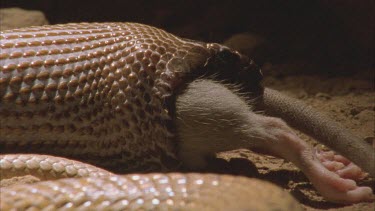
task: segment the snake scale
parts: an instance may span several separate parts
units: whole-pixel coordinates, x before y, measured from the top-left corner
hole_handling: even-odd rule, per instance
[[[178,149],[180,144],[176,124],[176,99],[190,83],[202,78],[210,78],[230,84],[240,84],[238,91],[248,95],[244,98],[261,100],[264,92],[261,71],[253,61],[235,51],[216,43],[203,43],[177,37],[158,28],[136,23],[80,23],[23,28],[1,32],[0,73],[0,138],[1,156],[0,163],[2,180],[28,175],[41,180],[51,180],[28,185],[18,185],[1,188],[1,210],[20,209],[74,209],[99,210],[103,209],[182,210],[202,209],[209,210],[296,210],[301,209],[293,198],[274,185],[254,179],[223,175],[203,174],[134,174],[122,176],[116,175],[102,168],[118,173],[147,172],[162,170],[177,170],[181,164]],[[361,144],[355,144],[349,147],[336,147],[343,152],[364,149],[362,156],[349,156],[372,174],[375,166],[362,162],[374,153]],[[352,201],[368,200],[369,188],[358,188],[364,197]],[[314,119],[310,124],[319,125],[324,118]],[[334,125],[330,130],[337,131],[343,129]],[[326,131],[322,130],[322,138],[329,137]],[[344,138],[347,144],[352,138]],[[334,140],[327,138],[328,145]]]

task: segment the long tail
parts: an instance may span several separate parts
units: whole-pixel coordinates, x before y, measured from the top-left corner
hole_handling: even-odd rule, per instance
[[[373,177],[375,177],[375,150],[368,144],[339,124],[331,120],[326,116],[300,101],[284,95],[277,91],[267,88],[266,87],[264,94],[264,108],[267,115],[279,117],[286,121],[291,126],[301,131],[346,157],[359,166]]]

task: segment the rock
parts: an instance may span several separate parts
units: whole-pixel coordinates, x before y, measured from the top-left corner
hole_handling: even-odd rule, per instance
[[[49,23],[45,16],[42,12],[38,11],[30,10],[26,10],[19,8],[2,8],[4,9],[0,9],[0,30],[4,30],[32,26],[39,26],[49,24]]]
[[[329,94],[325,93],[318,93],[314,96],[320,99],[327,100],[331,99],[331,96]]]
[[[374,120],[374,112],[370,110],[365,109],[365,110],[360,111],[355,117],[358,117],[358,120],[359,118],[362,124],[366,122],[373,122]]]
[[[366,142],[369,144],[373,145],[375,148],[375,137],[371,136],[367,136],[369,137],[365,137],[364,140]]]
[[[297,90],[296,93],[296,97],[299,99],[307,99],[308,95],[308,93],[304,90]]]
[[[361,111],[359,108],[355,107],[354,107],[350,110],[350,114],[353,116],[354,116],[360,113]]]

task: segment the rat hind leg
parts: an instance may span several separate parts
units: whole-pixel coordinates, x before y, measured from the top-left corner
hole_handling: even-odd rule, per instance
[[[372,190],[368,187],[358,187],[355,182],[349,177],[341,176],[328,166],[326,154],[318,153],[304,141],[299,138],[288,126],[285,122],[277,118],[269,117],[254,113],[248,103],[232,90],[219,83],[208,80],[197,80],[189,84],[185,91],[178,96],[176,103],[176,124],[178,136],[179,156],[186,166],[192,169],[203,169],[206,165],[205,158],[218,152],[242,148],[254,149],[255,148],[283,158],[293,163],[302,170],[315,187],[326,199],[337,202],[350,203],[373,200]],[[343,166],[348,166],[350,162],[341,162]],[[337,159],[335,162],[340,163]]]
[[[263,143],[256,142],[259,148],[269,153],[283,158],[293,163],[304,172],[307,177],[313,184],[316,189],[328,200],[343,203],[353,203],[363,201],[373,201],[374,199],[371,188],[367,187],[361,187],[357,186],[354,180],[357,180],[364,176],[362,171],[354,164],[342,156],[337,155],[331,151],[327,152],[317,151],[300,138],[281,120],[277,118],[260,116],[258,120],[264,127],[268,134],[266,139],[262,140]]]

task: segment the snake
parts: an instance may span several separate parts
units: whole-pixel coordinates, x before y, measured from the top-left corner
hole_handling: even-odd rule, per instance
[[[226,47],[215,43],[204,43],[181,38],[154,27],[136,23],[75,23],[32,27],[1,31],[0,76],[0,137],[1,155],[0,163],[2,180],[30,175],[36,178],[39,182],[2,187],[1,194],[1,210],[76,210],[227,210],[300,210],[299,206],[295,199],[279,187],[268,182],[238,176],[191,173],[147,173],[158,170],[175,169],[180,165],[177,155],[176,129],[173,124],[175,98],[187,82],[203,76],[214,75],[220,79],[248,84],[245,88],[255,96],[261,95],[262,91],[260,70],[253,61]],[[128,174],[122,175],[111,173],[108,169],[118,173],[147,172],[144,174]],[[228,67],[238,70],[237,75],[227,71]]]
[[[202,79],[214,79],[235,89],[238,96],[226,98],[224,104],[233,106],[231,100],[241,99],[243,113],[250,112],[247,103],[254,105],[254,110],[259,105],[267,107],[266,111],[278,116],[346,156],[373,176],[375,171],[375,164],[367,159],[374,157],[375,152],[346,129],[301,103],[280,95],[274,91],[263,87],[261,70],[254,61],[236,51],[218,43],[206,43],[178,37],[159,28],[137,23],[72,23],[66,24],[39,26],[2,31],[0,35],[0,165],[2,184],[28,177],[31,184],[17,184],[1,188],[1,210],[77,210],[296,210],[302,209],[294,198],[279,187],[268,182],[238,176],[190,173],[177,173],[183,165],[196,165],[194,154],[181,154],[180,149],[206,150],[204,146],[191,146],[179,136],[187,131],[187,136],[195,137],[194,130],[180,128],[184,123],[176,110],[189,89],[200,86]],[[292,133],[280,133],[276,131],[289,131],[288,127],[280,120],[264,117],[265,124],[269,126],[285,141],[305,154],[300,157],[297,149],[294,154],[286,152],[287,146],[264,144],[294,161],[297,166],[308,173],[308,178],[333,200],[355,202],[371,200],[371,189],[367,187],[357,187],[353,181],[342,179],[331,173],[316,161],[309,147]],[[211,128],[203,124],[215,119],[210,117],[204,121],[198,123],[208,130],[221,130],[220,126]],[[212,88],[230,92],[218,83],[211,83]],[[338,185],[346,185],[347,190],[331,187],[336,181]],[[223,113],[231,115],[237,113],[228,109]],[[227,149],[227,146],[216,146],[214,142],[213,148]],[[193,117],[188,107],[186,117]],[[328,194],[338,190],[338,197]],[[197,112],[205,111],[210,108],[198,108]],[[207,96],[209,90],[202,94],[196,96]],[[196,102],[206,103],[198,97]],[[227,124],[225,117],[221,123]],[[264,136],[272,135],[271,131]],[[325,173],[318,174],[321,169]],[[211,111],[213,115],[221,116]]]

